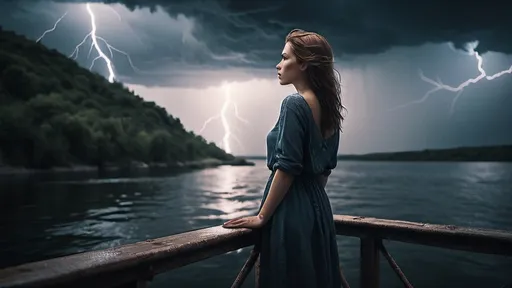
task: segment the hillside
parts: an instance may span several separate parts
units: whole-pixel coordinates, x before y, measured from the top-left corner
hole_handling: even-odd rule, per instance
[[[387,153],[375,153],[359,155],[339,155],[337,160],[359,160],[382,161],[491,161],[508,162],[512,161],[512,145],[504,145],[502,146],[465,147],[445,149],[430,149],[419,151],[391,152]]]
[[[0,165],[42,169],[56,167],[67,167],[75,165],[118,165],[138,161],[146,163],[174,163],[212,158],[223,160],[231,160],[235,158],[212,143],[208,143],[202,137],[186,131],[179,119],[167,114],[166,110],[152,102],[145,101],[119,83],[110,83],[103,77],[79,66],[76,62],[56,51],[9,31],[3,31],[0,27]]]

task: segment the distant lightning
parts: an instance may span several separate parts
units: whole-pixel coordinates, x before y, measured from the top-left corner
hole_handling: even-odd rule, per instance
[[[88,59],[93,49],[97,52],[98,56],[93,59],[89,68],[91,70],[98,59],[103,59],[109,72],[108,81],[112,83],[116,79],[115,66],[113,62],[113,51],[123,54],[127,59],[132,69],[137,72],[143,72],[135,66],[129,54],[109,44],[107,40],[97,35],[96,17],[90,6],[90,3],[86,3],[86,9],[90,17],[91,26],[91,30],[75,48],[69,57],[76,60],[79,54],[80,48],[90,38],[92,43],[89,50]],[[67,14],[67,12],[57,20],[52,28],[45,31],[36,41],[37,42],[43,39],[46,34],[54,31],[59,23]],[[110,59],[101,48],[99,44],[99,41],[103,42],[109,51]],[[121,21],[121,16],[116,10],[109,6],[106,6],[116,14],[117,18]]]
[[[232,101],[231,96],[231,85],[226,83],[222,85],[225,95],[224,103],[222,107],[220,113],[207,119],[203,124],[202,128],[200,129],[199,134],[203,132],[210,122],[220,119],[224,129],[223,144],[223,148],[227,153],[231,153],[232,151],[230,143],[230,138],[232,138],[241,146],[242,146],[241,142],[233,133],[229,122],[227,116],[228,108],[231,106],[234,110],[234,114],[237,119],[242,122],[248,124],[248,121],[241,117],[238,112],[238,108],[235,102]]]
[[[226,112],[229,105],[229,100],[228,100],[224,102],[224,103],[221,110],[221,121],[224,128],[225,132],[223,139],[224,148],[227,153],[231,153],[231,149],[229,141],[229,137],[231,136],[231,131],[228,120],[227,120],[226,116]],[[229,86],[227,86],[226,90],[226,98],[230,99],[229,98],[230,92]]]
[[[122,19],[119,13],[112,7],[108,5],[106,6],[117,16],[119,21],[123,20]]]
[[[239,115],[238,107],[236,103],[234,102],[232,102],[233,108],[234,106],[235,115],[237,118],[238,119],[246,124],[248,124],[248,121],[243,118]]]
[[[36,41],[37,44],[41,39],[43,39],[46,34],[54,31],[57,27],[57,26],[62,19],[66,16],[68,12],[66,11],[54,24],[54,26],[52,28],[45,31],[44,32]]]
[[[452,102],[450,109],[450,114],[453,114],[454,108],[457,101],[462,94],[465,88],[472,84],[475,84],[483,80],[493,80],[506,74],[512,74],[512,65],[508,69],[496,73],[492,75],[487,75],[487,74],[483,67],[483,59],[481,55],[475,50],[480,42],[476,41],[467,44],[466,46],[467,54],[475,57],[477,61],[477,68],[480,73],[477,77],[468,79],[457,86],[450,86],[442,83],[442,81],[438,78],[436,82],[430,78],[426,77],[420,69],[419,75],[422,80],[434,86],[431,90],[427,91],[425,95],[421,99],[403,104],[390,110],[395,110],[409,106],[415,104],[419,104],[424,102],[434,93],[438,91],[443,90],[453,92],[457,92]],[[451,50],[455,50],[453,44],[449,43]]]

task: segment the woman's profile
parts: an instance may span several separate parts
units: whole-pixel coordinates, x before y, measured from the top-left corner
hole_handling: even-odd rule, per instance
[[[333,55],[331,47],[325,38],[316,33],[295,29],[287,35],[281,61],[276,66],[280,85],[292,84],[298,92],[288,96],[282,101],[280,114],[275,127],[267,134],[267,166],[271,170],[259,212],[256,216],[237,218],[224,223],[224,228],[261,228],[261,241],[257,246],[260,252],[260,287],[297,287],[320,288],[341,287],[341,281],[336,236],[330,202],[325,191],[328,176],[336,166],[341,126],[343,120],[340,83],[333,65]]]

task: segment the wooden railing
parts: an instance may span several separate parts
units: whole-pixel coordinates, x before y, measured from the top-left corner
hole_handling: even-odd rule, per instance
[[[257,237],[256,232],[248,229],[225,229],[218,226],[140,242],[103,250],[88,252],[42,261],[25,264],[0,270],[0,287],[146,287],[155,275],[195,262],[254,244]],[[361,242],[360,249],[360,287],[365,288],[379,288],[379,255],[382,254],[406,287],[413,287],[382,243],[383,239],[480,253],[512,256],[512,232],[466,228],[447,225],[438,225],[352,216],[334,215],[336,230],[338,235],[359,237]],[[252,268],[256,265],[256,275],[258,275],[258,253],[253,250],[235,280],[232,287],[240,287]],[[349,287],[342,273],[343,287]]]

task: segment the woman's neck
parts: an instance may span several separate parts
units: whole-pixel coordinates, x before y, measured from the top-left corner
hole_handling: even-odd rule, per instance
[[[311,92],[311,88],[309,86],[306,82],[307,81],[298,81],[297,83],[293,83],[294,86],[296,90],[299,94],[304,95],[308,93],[309,92]]]

